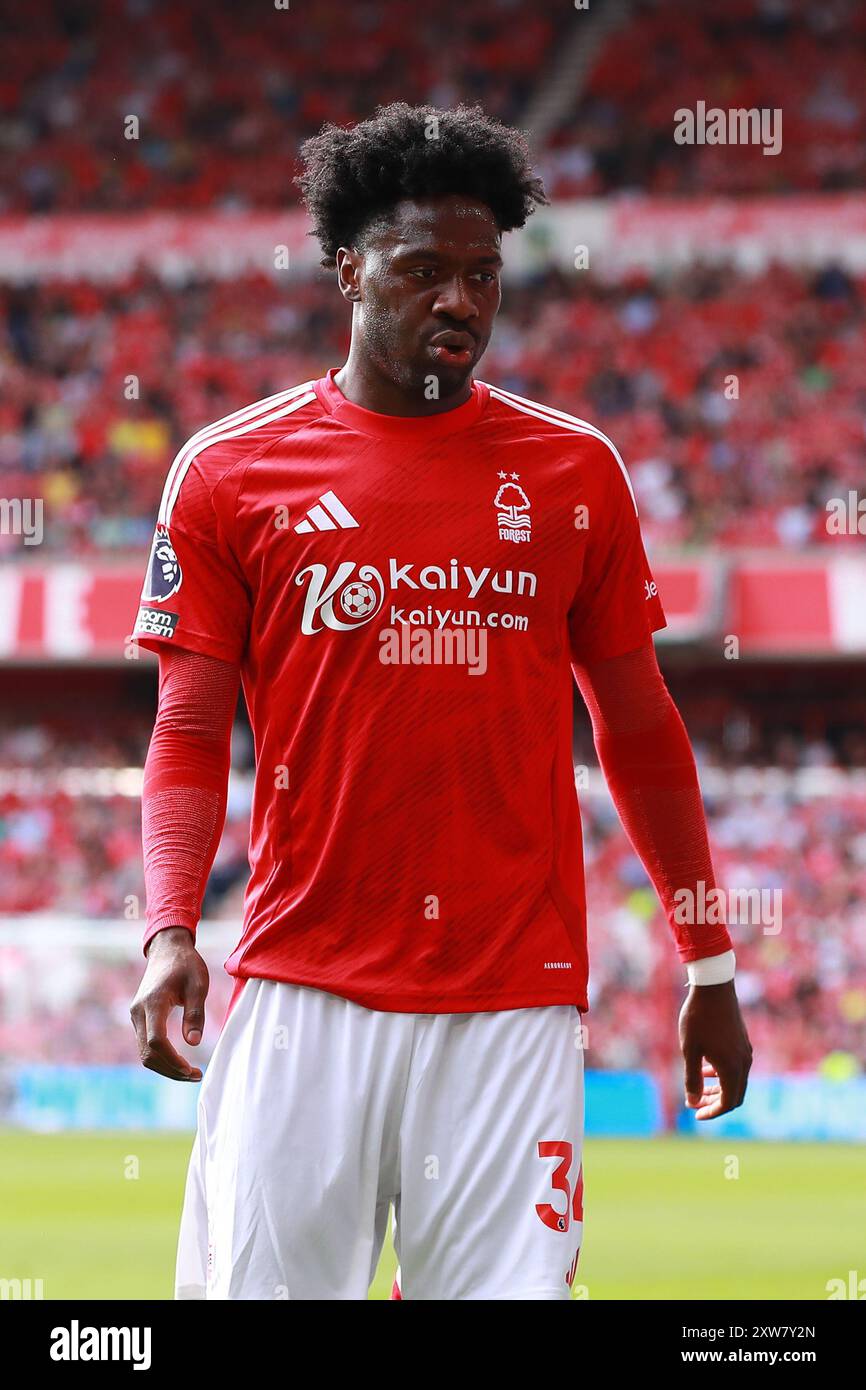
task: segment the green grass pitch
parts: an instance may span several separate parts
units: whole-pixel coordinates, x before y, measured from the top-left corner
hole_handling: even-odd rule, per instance
[[[648,1140],[589,1140],[585,1152],[586,1198],[584,1241],[575,1284],[591,1299],[827,1299],[827,1280],[866,1276],[866,1187],[862,1146],[838,1144],[776,1144],[667,1138]],[[191,1136],[137,1133],[36,1135],[7,1129],[0,1134],[3,1211],[0,1220],[0,1278],[42,1279],[44,1298],[170,1299],[176,1236]],[[395,1262],[390,1245],[384,1252],[370,1297],[388,1298]],[[733,1158],[739,1163],[739,1177],[729,1177]]]

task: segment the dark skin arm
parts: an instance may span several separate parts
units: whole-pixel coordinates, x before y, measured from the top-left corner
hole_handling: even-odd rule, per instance
[[[167,1035],[168,1018],[174,1006],[183,1008],[182,1034],[187,1044],[194,1047],[200,1043],[205,1021],[205,1004],[209,983],[209,974],[204,960],[196,950],[192,934],[186,927],[169,927],[158,932],[147,945],[147,964],[130,1013],[143,1066],[171,1079],[194,1082],[201,1081],[202,1069],[193,1066],[175,1050]]]
[[[752,1050],[739,1007],[734,981],[722,984],[691,986],[679,1016],[679,1038],[685,1066],[685,1097],[687,1106],[696,1110],[697,1120],[709,1120],[739,1107],[743,1102],[752,1061]],[[709,1083],[716,1080],[720,1085],[711,1089]]]

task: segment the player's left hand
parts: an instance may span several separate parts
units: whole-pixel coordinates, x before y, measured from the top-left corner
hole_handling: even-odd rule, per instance
[[[733,980],[723,984],[691,986],[679,1017],[679,1038],[685,1066],[685,1102],[688,1107],[696,1110],[698,1120],[709,1120],[739,1107],[744,1100],[752,1057],[752,1049],[740,1011]],[[718,1087],[708,1084],[718,1079]]]

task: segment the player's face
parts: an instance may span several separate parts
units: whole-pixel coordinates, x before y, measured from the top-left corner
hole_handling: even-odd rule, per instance
[[[501,237],[489,206],[465,196],[449,195],[399,203],[384,223],[365,238],[363,253],[355,253],[356,327],[363,352],[373,357],[377,369],[403,391],[422,393],[431,400],[431,379],[435,380],[436,397],[446,398],[462,391],[486,348],[500,303]]]

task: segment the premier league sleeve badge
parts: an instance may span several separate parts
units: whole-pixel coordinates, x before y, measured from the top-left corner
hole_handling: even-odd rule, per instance
[[[160,523],[156,529],[151,549],[146,578],[141,599],[146,602],[164,602],[179,590],[182,582],[182,574],[179,562],[166,527]]]

